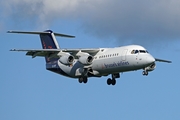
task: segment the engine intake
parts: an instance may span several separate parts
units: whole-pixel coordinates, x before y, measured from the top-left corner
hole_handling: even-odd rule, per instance
[[[84,65],[88,65],[92,64],[92,62],[94,58],[93,56],[89,55],[88,56],[86,55],[84,56],[80,56],[79,58],[79,62],[83,64]]]
[[[64,55],[62,56],[61,56],[59,60],[62,64],[67,65],[73,64],[74,58],[74,56],[70,55]]]

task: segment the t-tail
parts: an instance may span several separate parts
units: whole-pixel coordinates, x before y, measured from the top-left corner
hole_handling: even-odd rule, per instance
[[[40,37],[43,50],[44,49],[60,49],[60,48],[56,39],[55,36],[59,36],[64,37],[74,38],[75,36],[68,35],[64,34],[57,33],[53,33],[53,31],[49,30],[47,30],[43,32],[32,32],[16,31],[8,31],[8,33],[14,33],[29,34],[38,34]],[[60,58],[53,58],[53,57],[51,58],[47,56],[45,57],[46,63],[48,63],[53,62],[58,60]]]
[[[60,49],[60,48],[56,39],[53,32],[50,30],[45,30],[47,31],[43,31],[48,33],[44,33],[40,34],[40,37],[43,50],[44,49]],[[47,56],[45,57],[46,63],[53,62],[58,60],[58,58],[50,58]]]

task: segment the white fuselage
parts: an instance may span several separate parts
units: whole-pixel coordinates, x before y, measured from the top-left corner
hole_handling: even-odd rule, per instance
[[[105,76],[111,74],[123,72],[136,70],[141,69],[143,69],[148,66],[155,62],[155,60],[147,51],[144,47],[137,45],[128,45],[130,46],[126,46],[114,48],[100,48],[100,50],[94,57],[94,59],[91,65],[87,66],[85,66],[78,61],[78,59],[75,59],[73,65],[69,66],[63,64],[59,62],[58,63],[59,67],[70,77],[75,78],[79,78],[77,77],[82,76],[87,73],[86,72],[84,68],[92,68],[91,73],[96,76]]]

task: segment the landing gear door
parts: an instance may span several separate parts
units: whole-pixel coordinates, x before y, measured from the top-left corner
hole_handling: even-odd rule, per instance
[[[124,49],[122,53],[121,60],[124,61],[126,60],[126,56],[128,49]]]

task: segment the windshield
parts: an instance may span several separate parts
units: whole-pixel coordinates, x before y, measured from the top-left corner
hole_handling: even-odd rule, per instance
[[[133,50],[132,49],[131,54],[144,53],[148,53],[148,51],[146,50]]]

